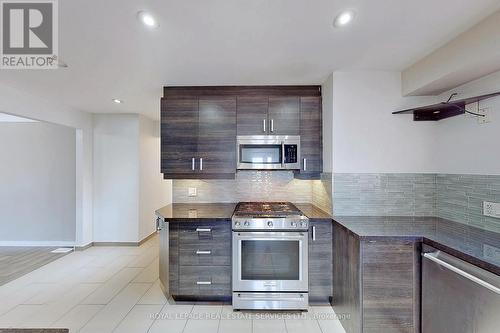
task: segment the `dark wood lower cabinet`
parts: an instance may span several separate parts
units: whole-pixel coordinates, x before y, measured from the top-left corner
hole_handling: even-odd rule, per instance
[[[332,222],[327,220],[326,221],[316,220],[310,220],[309,241],[309,298],[311,303],[329,303],[332,296]]]
[[[232,294],[231,281],[231,225],[230,220],[224,221],[217,220],[204,222],[178,222],[174,221],[167,222],[160,232],[160,280],[164,291],[176,300],[229,300]]]
[[[420,243],[412,240],[392,239],[360,239],[339,224],[334,224],[334,242],[333,246],[335,255],[333,273],[333,306],[337,314],[346,314],[351,318],[341,321],[347,333],[388,333],[392,332],[413,333],[420,332]]]

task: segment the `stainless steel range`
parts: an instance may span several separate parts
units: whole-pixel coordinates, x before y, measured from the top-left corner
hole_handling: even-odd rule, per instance
[[[308,309],[308,234],[309,222],[307,217],[291,203],[242,202],[238,204],[232,217],[233,273],[233,309],[240,309],[304,310]]]

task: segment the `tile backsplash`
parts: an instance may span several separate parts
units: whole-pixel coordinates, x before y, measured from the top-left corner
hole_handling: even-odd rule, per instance
[[[333,205],[334,215],[380,216],[424,216],[435,215],[435,210],[436,206],[435,197],[436,178],[434,174],[353,174],[335,173],[333,181]]]
[[[486,175],[467,175],[445,174],[436,174],[436,186],[437,216],[475,226],[484,229],[500,232],[500,219],[491,217],[483,216],[483,201],[500,202],[500,176]]]
[[[254,201],[289,201],[299,203],[312,203],[327,212],[332,212],[336,215],[379,216],[436,216],[500,233],[500,219],[482,216],[482,201],[500,202],[500,176],[480,175],[428,174],[394,174],[324,173],[320,180],[295,180],[292,172],[282,171],[242,171],[237,173],[235,180],[173,180],[173,198],[175,203],[196,203]],[[197,196],[191,198],[188,194],[188,189],[193,187],[197,188]]]
[[[483,216],[483,201],[500,202],[500,176],[484,175],[425,174],[356,174],[338,173],[333,175],[333,215],[390,216],[436,216],[500,233],[500,219]]]
[[[322,181],[304,180],[294,179],[293,173],[285,171],[241,171],[236,174],[236,179],[232,180],[173,180],[173,200],[177,203],[183,203],[196,202],[200,203],[219,202],[262,201],[289,201],[299,203],[308,203],[315,202],[314,197],[321,203],[317,206],[322,206],[324,202],[328,208],[329,199],[324,199],[320,196],[328,195],[326,191],[322,190]],[[197,196],[193,197],[188,196],[188,190],[191,186],[197,188]],[[315,186],[315,182],[320,183]]]

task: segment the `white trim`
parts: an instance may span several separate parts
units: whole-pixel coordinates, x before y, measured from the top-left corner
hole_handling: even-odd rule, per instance
[[[24,247],[22,246],[29,247],[27,246],[48,247],[74,247],[76,242],[72,241],[0,241],[0,247],[3,246],[17,246]]]

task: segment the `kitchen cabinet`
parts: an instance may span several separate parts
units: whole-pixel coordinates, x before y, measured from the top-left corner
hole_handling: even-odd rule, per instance
[[[196,300],[205,301],[228,300],[232,297],[231,278],[231,221],[212,220],[214,221],[192,222],[187,223],[172,221],[164,224],[160,232],[160,280],[163,290],[175,300]]]
[[[233,178],[236,171],[236,97],[175,97],[163,98],[161,104],[161,170],[165,178],[194,178],[198,179]]]
[[[269,101],[267,96],[247,96],[237,97],[237,135],[269,135],[268,110],[268,105]]]
[[[232,175],[228,178],[233,178],[236,171],[236,97],[199,97],[199,104],[198,143],[198,156],[201,160],[199,168],[201,174],[217,175]]]
[[[161,172],[175,177],[175,175],[192,175],[198,171],[195,168],[195,159],[197,158],[198,144],[198,98],[170,98],[161,100]]]
[[[319,179],[322,172],[322,106],[321,97],[317,96],[318,97],[300,97],[300,126],[301,148],[301,171],[295,174],[296,178],[305,179]]]
[[[286,97],[269,97],[269,109],[268,113],[269,123],[269,135],[300,135],[300,114],[299,97],[293,96],[288,96]]]
[[[261,96],[257,97],[239,97],[237,110],[238,118],[237,135],[300,135],[300,116],[299,97],[295,96],[280,96],[276,97]]]
[[[314,220],[310,219],[309,242],[309,298],[310,302],[314,302],[329,303],[332,296],[332,224],[331,220]]]
[[[343,320],[342,325],[347,333],[378,333],[393,332],[416,333],[420,331],[420,243],[414,240],[396,239],[368,239],[359,238],[341,225],[334,223],[333,234],[333,249],[335,256],[333,263],[333,298],[332,303],[336,313],[350,314],[349,320]]]
[[[302,150],[301,172],[295,172],[295,177],[305,179],[319,179],[322,170],[321,107],[321,90],[319,86],[250,86],[246,87],[223,86],[219,87],[164,87],[164,96],[161,101],[161,171],[166,179],[234,179],[236,172],[236,135],[301,135]]]

